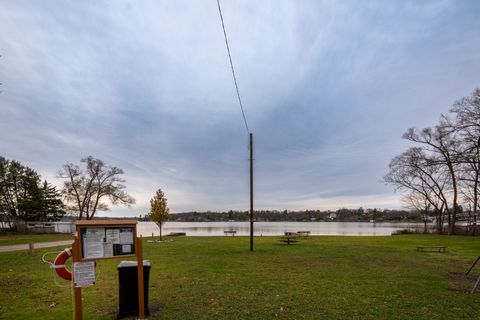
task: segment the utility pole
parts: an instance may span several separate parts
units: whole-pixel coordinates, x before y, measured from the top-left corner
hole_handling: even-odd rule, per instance
[[[254,222],[253,221],[254,217],[253,216],[253,135],[250,131],[248,125],[239,91],[236,77],[231,55],[226,31],[223,17],[220,4],[220,0],[217,0],[217,4],[218,8],[223,31],[229,60],[238,100],[239,104],[241,110],[247,133],[249,133],[250,159],[250,251],[253,251],[253,236],[254,232],[253,227]]]
[[[250,144],[250,251],[253,251],[253,243],[254,225],[253,218],[254,220],[253,213],[254,209],[253,204],[253,134],[249,132]]]

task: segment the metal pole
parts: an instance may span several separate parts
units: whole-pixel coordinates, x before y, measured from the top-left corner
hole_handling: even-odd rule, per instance
[[[467,276],[474,267],[480,259],[480,255],[475,261],[470,268],[466,273]]]
[[[472,290],[471,289],[471,293],[474,293],[476,289],[480,282],[480,275],[476,282]]]
[[[253,134],[249,132],[250,142],[250,251],[253,251],[253,236],[254,232],[253,213],[253,162]]]

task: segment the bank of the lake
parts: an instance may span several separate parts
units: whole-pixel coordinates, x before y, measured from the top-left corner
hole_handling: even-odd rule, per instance
[[[480,252],[480,241],[472,237],[425,235],[404,235],[385,237],[342,237],[332,236],[310,237],[295,245],[280,245],[278,237],[259,237],[255,239],[255,252],[249,252],[248,237],[181,237],[165,243],[151,243],[144,239],[144,258],[151,260],[150,295],[151,319],[374,319],[477,319],[480,293],[472,294],[468,293],[480,271],[478,267],[468,279],[463,274]],[[40,249],[34,257],[28,256],[27,252],[0,253],[0,319],[72,319],[71,289],[57,287],[54,281],[53,271],[40,262],[42,254],[53,249]],[[114,319],[118,301],[117,260],[105,260],[98,263],[97,272],[98,279],[94,287],[83,289],[85,319]],[[448,247],[446,253],[420,253],[415,251],[415,245],[443,245]],[[58,284],[68,284],[58,278]]]

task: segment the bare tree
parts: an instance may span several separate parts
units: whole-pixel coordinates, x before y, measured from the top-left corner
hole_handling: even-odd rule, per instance
[[[407,151],[392,159],[389,165],[389,172],[384,176],[383,180],[388,184],[395,186],[396,190],[401,190],[407,192],[407,196],[411,198],[415,198],[417,202],[421,202],[428,203],[433,210],[433,214],[435,215],[437,224],[437,232],[441,233],[443,231],[444,213],[449,211],[448,200],[448,195],[445,186],[449,184],[449,175],[438,166],[430,165],[432,161],[422,149],[417,147],[408,149]]]
[[[479,206],[480,176],[480,136],[475,143],[469,143],[468,140],[464,140],[463,143],[465,151],[459,156],[459,180],[461,184],[461,193],[465,202],[469,203],[471,209],[469,212],[469,220],[471,220],[472,210],[474,216],[477,215]]]
[[[424,229],[423,233],[426,234],[427,232],[427,224],[432,214],[430,208],[431,210],[431,205],[426,197],[416,192],[412,191],[402,197],[401,201],[405,204],[405,207],[416,211],[419,213],[424,224]]]
[[[135,199],[128,195],[124,190],[125,189],[124,180],[118,176],[124,173],[122,169],[106,165],[102,160],[96,159],[91,156],[89,156],[80,160],[86,165],[84,171],[77,165],[70,163],[64,164],[59,173],[59,177],[66,179],[62,193],[70,209],[77,214],[79,219],[92,219],[98,210],[103,211],[108,210],[108,202],[114,205],[124,205],[129,206],[135,203]]]
[[[478,135],[480,128],[480,88],[476,88],[473,92],[470,97],[464,97],[456,102],[455,103],[450,111],[456,115],[457,123],[455,124],[461,129],[474,128]]]
[[[421,196],[431,204],[435,211],[440,210],[446,213],[448,220],[448,234],[455,234],[456,221],[459,217],[461,200],[468,203],[475,217],[480,208],[480,88],[476,88],[471,95],[455,102],[449,114],[441,116],[440,122],[436,127],[419,130],[411,128],[404,134],[403,138],[415,143],[418,148],[412,148],[392,160],[389,173],[384,178],[385,182],[395,185],[398,189],[407,190],[412,193],[415,199]],[[436,199],[439,206],[433,205]],[[472,217],[470,209],[469,216],[470,222]]]
[[[444,170],[449,176],[450,187],[452,192],[452,206],[450,211],[446,206],[447,212],[449,230],[448,228],[448,234],[455,234],[455,225],[458,212],[458,196],[459,192],[457,170],[457,156],[459,153],[458,146],[458,142],[455,131],[443,121],[434,128],[426,128],[420,131],[410,128],[403,136],[403,138],[421,145],[423,150],[428,154],[429,160],[425,164],[432,167],[437,167]]]
[[[476,88],[470,96],[458,100],[450,111],[455,114],[454,120],[448,123],[456,130],[461,141],[462,150],[458,156],[458,161],[461,165],[459,173],[459,179],[462,184],[462,193],[465,201],[470,203],[475,217],[478,213],[479,205],[480,177],[480,88]],[[471,209],[468,216],[471,220]]]

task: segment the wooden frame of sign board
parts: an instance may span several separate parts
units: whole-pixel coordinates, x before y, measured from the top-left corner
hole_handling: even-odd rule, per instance
[[[83,262],[110,259],[126,258],[131,257],[136,257],[137,261],[138,291],[139,319],[145,319],[144,303],[143,258],[141,238],[137,237],[137,220],[79,220],[75,222],[76,230],[76,234],[75,239],[72,245],[72,252],[73,262]],[[86,243],[87,230],[102,229],[107,230],[118,230],[120,238],[120,230],[123,230],[125,234],[124,238],[130,239],[132,236],[132,242],[125,245],[131,245],[129,253],[127,248],[124,253],[122,247],[112,246],[112,252],[109,251],[107,256],[104,256],[105,248],[102,255],[94,255],[89,257],[88,253],[84,247]],[[81,287],[74,287],[75,315],[75,320],[83,320],[83,313],[81,291]],[[107,244],[104,240],[107,238],[102,238],[102,245]],[[128,229],[132,230],[134,234],[130,235]],[[112,237],[116,237],[116,232],[112,232]],[[94,237],[96,232],[91,232]],[[114,248],[120,248],[115,251]],[[123,246],[120,242],[118,245]],[[72,282],[75,283],[75,278]]]

